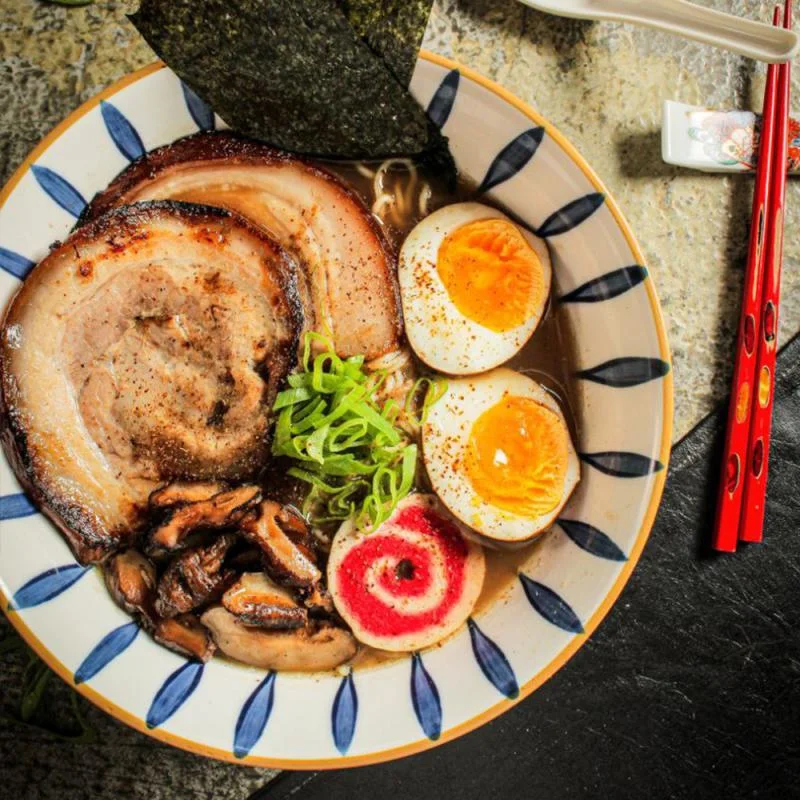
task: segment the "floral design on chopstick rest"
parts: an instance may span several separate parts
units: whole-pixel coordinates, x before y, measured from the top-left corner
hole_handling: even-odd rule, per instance
[[[662,151],[664,160],[668,163],[709,171],[722,171],[741,172],[755,170],[758,152],[761,116],[749,111],[717,111],[667,101],[664,108]],[[790,117],[788,130],[789,158],[787,167],[790,172],[800,172],[800,120]]]

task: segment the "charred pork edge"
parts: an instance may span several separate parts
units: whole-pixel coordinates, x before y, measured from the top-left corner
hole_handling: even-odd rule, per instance
[[[143,525],[133,530],[106,530],[99,526],[97,520],[83,508],[65,501],[52,486],[49,476],[31,457],[27,444],[27,434],[19,420],[9,396],[12,390],[13,377],[9,372],[6,358],[0,358],[0,437],[4,451],[17,478],[38,507],[62,533],[79,563],[83,565],[101,562],[141,531]],[[280,350],[281,368],[286,369],[298,347],[300,332],[303,328],[303,313],[297,286],[293,260],[274,239],[241,215],[216,207],[170,200],[156,200],[120,206],[78,228],[63,242],[57,243],[43,261],[61,252],[116,233],[131,234],[142,221],[156,219],[164,212],[190,223],[215,222],[230,220],[267,245],[280,257],[279,283],[287,301],[292,319],[293,340]],[[2,320],[0,350],[6,350],[5,337],[10,311],[28,285],[27,278],[7,306]],[[38,264],[30,274],[35,275]]]
[[[227,131],[195,133],[149,152],[135,160],[116,177],[105,190],[98,192],[84,209],[77,223],[78,226],[95,219],[115,206],[119,198],[139,185],[155,179],[172,167],[189,161],[208,162],[224,160],[236,165],[297,163],[309,173],[332,183],[358,207],[379,242],[384,255],[395,308],[394,325],[397,342],[402,344],[404,331],[402,308],[396,276],[389,265],[396,260],[397,253],[371,212],[359,195],[338,176],[309,159],[277,150],[264,143]]]

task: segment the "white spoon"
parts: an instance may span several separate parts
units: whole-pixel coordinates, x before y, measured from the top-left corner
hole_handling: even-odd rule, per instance
[[[799,41],[795,31],[786,30],[695,5],[684,0],[521,0],[525,4],[545,12],[570,17],[625,22],[638,24],[720,47],[757,60],[771,63],[788,61],[797,52]]]

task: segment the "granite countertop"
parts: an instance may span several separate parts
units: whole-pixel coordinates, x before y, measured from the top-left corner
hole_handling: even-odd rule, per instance
[[[728,385],[746,248],[752,181],[748,176],[707,175],[665,165],[660,158],[661,103],[667,99],[710,106],[748,108],[759,106],[764,82],[764,67],[733,55],[633,27],[568,20],[540,14],[512,0],[436,0],[423,46],[478,70],[534,106],[572,140],[613,193],[639,239],[661,298],[674,360],[676,441],[723,399]],[[70,9],[34,0],[0,0],[0,184],[6,180],[36,142],[71,110],[125,74],[154,60],[153,54],[125,17],[137,2],[102,2]],[[8,797],[40,797],[245,798],[274,773],[213,762],[167,747],[125,727],[81,700],[81,707],[100,736],[93,746],[67,745],[40,731],[0,721],[0,780]],[[786,237],[780,340],[786,341],[800,326],[800,238]],[[14,703],[24,664],[5,656],[0,671],[0,709]],[[767,20],[771,6],[754,0],[704,0],[707,5]],[[800,184],[788,183],[787,231],[800,223]],[[51,688],[68,696],[68,690],[60,685]]]

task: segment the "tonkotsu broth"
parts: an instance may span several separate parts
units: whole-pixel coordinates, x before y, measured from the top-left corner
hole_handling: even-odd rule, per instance
[[[561,306],[551,298],[557,294],[557,275],[554,274],[554,283],[547,311],[527,345],[506,365],[530,376],[548,389],[558,400],[569,426],[575,444],[582,420],[578,418],[572,365],[577,363],[574,337],[568,320]],[[538,540],[522,548],[508,551],[485,548],[486,575],[482,592],[473,614],[479,615],[496,602],[503,602],[504,597],[517,579],[518,571],[533,556]],[[471,201],[502,207],[475,193],[475,183],[461,175],[453,190],[449,191],[441,177],[420,170],[420,179],[429,184],[432,190],[427,210],[428,214],[443,206],[458,202]],[[374,200],[373,180],[363,173],[364,166],[338,162],[325,165],[341,177],[371,206]],[[399,250],[405,236],[424,215],[415,207],[410,212],[402,215],[397,224],[384,225],[384,230],[395,249]],[[376,650],[362,645],[352,664],[358,668],[367,668],[390,662],[405,655]],[[407,170],[400,168],[391,173],[400,179],[407,175]],[[419,477],[420,488],[427,490],[424,475]],[[368,164],[367,169],[374,170],[381,164]]]

